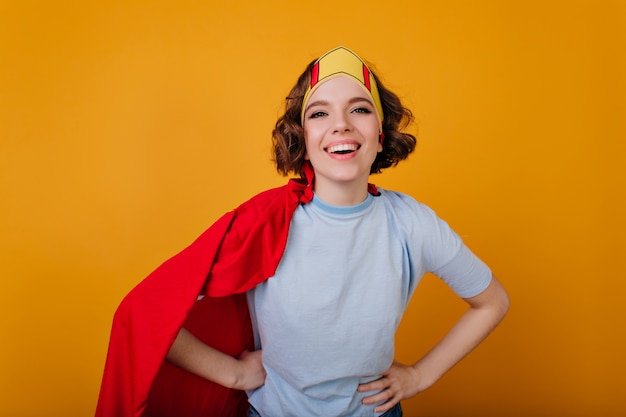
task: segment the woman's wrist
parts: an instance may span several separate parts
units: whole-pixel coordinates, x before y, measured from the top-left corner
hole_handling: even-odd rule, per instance
[[[431,387],[440,377],[433,372],[429,372],[428,367],[418,361],[416,364],[412,365],[413,369],[416,371],[417,377],[417,385],[416,387],[419,393],[420,392],[424,391]]]

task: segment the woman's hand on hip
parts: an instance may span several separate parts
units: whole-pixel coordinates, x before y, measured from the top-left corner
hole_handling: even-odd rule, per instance
[[[264,384],[266,376],[266,372],[263,366],[262,359],[262,350],[250,351],[245,350],[238,358],[238,365],[237,379],[235,384],[232,388],[243,390],[249,390],[258,388]]]
[[[359,385],[358,392],[376,391],[376,393],[363,398],[363,405],[369,405],[382,403],[374,409],[377,412],[385,412],[392,408],[401,401],[412,397],[423,390],[419,388],[420,386],[421,376],[418,370],[412,366],[405,365],[395,361],[388,370],[379,379]]]

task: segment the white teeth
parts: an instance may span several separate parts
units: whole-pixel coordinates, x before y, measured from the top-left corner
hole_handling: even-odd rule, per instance
[[[338,144],[340,145],[335,145],[327,148],[327,151],[330,153],[342,152],[349,151],[355,151],[358,149],[359,145],[355,144]]]

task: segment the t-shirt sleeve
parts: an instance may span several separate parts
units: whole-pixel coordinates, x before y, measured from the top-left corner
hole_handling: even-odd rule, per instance
[[[425,238],[422,255],[426,265],[426,272],[431,272],[440,278],[459,296],[463,298],[473,297],[485,290],[491,281],[492,273],[488,266],[471,251],[445,221],[441,219],[429,208],[422,206],[425,211],[426,222],[424,230]]]
[[[470,249],[461,242],[460,249],[450,261],[432,272],[439,277],[458,295],[463,298],[473,297],[481,293],[487,288],[491,281],[492,276],[491,271],[487,265],[473,253]]]

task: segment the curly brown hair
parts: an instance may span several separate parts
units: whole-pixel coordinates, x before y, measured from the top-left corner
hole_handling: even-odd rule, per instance
[[[302,168],[305,162],[305,155],[306,151],[304,133],[301,123],[301,110],[304,96],[310,82],[311,72],[316,60],[313,60],[299,77],[286,99],[285,113],[278,119],[272,133],[273,151],[273,160],[279,173],[286,175],[293,173],[303,176]],[[370,169],[371,174],[379,173],[384,169],[396,165],[402,160],[406,159],[410,153],[414,151],[416,144],[416,136],[400,131],[407,128],[414,120],[411,110],[403,106],[398,96],[383,86],[380,80],[372,70],[371,72],[376,81],[378,88],[383,110],[384,118],[382,127],[384,136],[383,149],[376,157]]]

